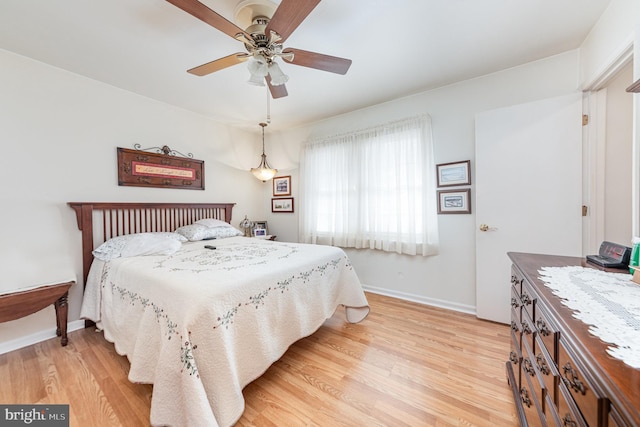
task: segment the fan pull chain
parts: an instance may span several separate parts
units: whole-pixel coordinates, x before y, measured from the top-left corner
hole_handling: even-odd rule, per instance
[[[267,84],[266,88],[267,102],[267,112],[266,123],[269,124],[270,124],[271,120],[270,113],[270,96],[269,87]]]

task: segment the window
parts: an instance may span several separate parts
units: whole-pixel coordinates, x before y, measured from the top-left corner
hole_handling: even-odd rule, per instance
[[[302,242],[330,244],[342,247],[367,248],[416,255],[431,255],[438,252],[437,203],[435,188],[435,164],[433,157],[430,116],[420,116],[360,131],[328,138],[310,141],[303,146],[301,157],[301,177],[302,187],[301,232]]]

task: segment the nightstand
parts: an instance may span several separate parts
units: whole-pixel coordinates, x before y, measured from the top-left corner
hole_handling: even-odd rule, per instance
[[[264,236],[255,236],[254,238],[265,240],[275,241],[277,237],[276,235],[266,235]]]
[[[67,323],[68,309],[67,298],[69,289],[76,281],[70,281],[64,283],[42,286],[36,288],[0,295],[0,323],[18,319],[34,313],[43,309],[52,304],[55,308],[57,325],[56,334],[61,337],[61,345],[66,346],[68,342],[67,335]]]

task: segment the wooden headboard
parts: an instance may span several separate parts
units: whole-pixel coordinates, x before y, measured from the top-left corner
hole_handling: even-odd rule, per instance
[[[93,258],[92,252],[94,248],[110,238],[122,235],[145,232],[172,231],[181,226],[191,224],[199,219],[212,218],[223,220],[230,223],[232,216],[232,210],[235,203],[149,203],[73,202],[67,203],[76,213],[78,227],[82,232],[83,281],[85,285]]]

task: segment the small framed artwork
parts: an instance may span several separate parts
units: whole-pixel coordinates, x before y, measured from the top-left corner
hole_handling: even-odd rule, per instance
[[[268,230],[267,221],[254,221],[253,235],[255,236],[262,235],[266,235],[268,234]],[[259,234],[263,232],[258,230],[264,230],[264,234]]]
[[[254,231],[254,236],[257,237],[261,237],[266,236],[266,229],[264,229],[256,228]]]
[[[278,196],[291,196],[291,176],[282,176],[280,177],[273,177],[273,196],[277,197]]]
[[[436,165],[437,173],[437,186],[440,187],[464,185],[468,185],[471,184],[470,173],[470,160],[465,161],[446,163]]]
[[[462,189],[460,190],[441,190],[437,191],[438,195],[438,214],[471,214],[470,199],[470,189]]]
[[[272,212],[294,212],[294,198],[272,198]]]

